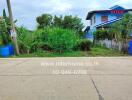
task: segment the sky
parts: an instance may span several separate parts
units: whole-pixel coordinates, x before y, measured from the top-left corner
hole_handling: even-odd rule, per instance
[[[81,18],[82,18],[82,22],[83,22],[85,26],[89,25],[89,22],[87,21],[86,20],[87,13],[90,11],[95,10],[109,9],[111,7],[115,5],[119,5],[125,8],[129,8],[128,9],[132,8],[132,0],[10,0],[11,2],[13,12],[14,20],[18,19],[17,25],[19,26],[23,26],[31,30],[35,30],[37,26],[36,17],[41,15],[42,14],[46,13],[54,15],[70,15],[77,16]],[[0,15],[2,15],[2,10],[5,9],[7,13],[7,9],[6,0],[0,0]]]

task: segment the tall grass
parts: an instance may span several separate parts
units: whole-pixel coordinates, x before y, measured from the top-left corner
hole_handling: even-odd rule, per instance
[[[65,51],[71,51],[75,45],[76,45],[78,40],[79,40],[79,37],[75,31],[67,29],[64,29],[56,27],[50,28],[51,27],[46,27],[46,28],[34,31],[35,32],[31,32],[27,30],[24,28],[19,28],[18,31],[19,35],[18,36],[19,46],[20,46],[22,50],[20,51],[29,53],[32,52],[43,51],[45,50],[57,52],[61,53]]]

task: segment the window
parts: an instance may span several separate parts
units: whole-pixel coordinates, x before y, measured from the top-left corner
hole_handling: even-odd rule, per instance
[[[107,22],[108,20],[108,16],[102,16],[101,21],[103,22]]]

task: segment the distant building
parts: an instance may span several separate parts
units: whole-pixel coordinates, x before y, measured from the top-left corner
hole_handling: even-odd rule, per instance
[[[112,7],[108,10],[100,10],[90,11],[87,16],[86,19],[86,20],[90,20],[90,26],[88,26],[85,30],[86,34],[86,38],[93,40],[93,31],[94,33],[97,29],[104,28],[108,25],[116,22],[122,19],[123,15],[129,12],[130,11],[132,11],[132,9],[126,9],[120,6],[116,5],[117,6]]]

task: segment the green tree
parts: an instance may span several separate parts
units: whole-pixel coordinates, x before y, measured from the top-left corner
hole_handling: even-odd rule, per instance
[[[36,20],[38,24],[38,28],[44,28],[48,26],[51,26],[52,24],[52,18],[53,20],[52,15],[48,14],[44,14],[36,18]]]
[[[63,22],[63,28],[72,29],[77,30],[77,32],[81,32],[84,27],[83,22],[82,24],[81,19],[76,16],[74,17],[70,15],[71,16],[65,16]]]
[[[80,33],[81,33],[83,28],[84,28],[84,26],[81,19],[79,17],[75,16],[75,17],[71,15],[66,16],[62,17],[62,16],[59,17],[55,15],[53,18],[52,15],[48,14],[44,14],[36,18],[36,20],[38,24],[38,28],[40,29],[41,27],[41,29],[46,27],[49,26],[56,27],[60,27],[66,29],[70,29],[75,30]]]
[[[61,16],[59,17],[55,15],[53,21],[53,25],[57,27],[62,27],[63,19],[63,17]]]
[[[114,39],[118,42],[120,42],[121,40],[122,44],[122,51],[125,53],[128,51],[127,46],[129,36],[132,31],[132,14],[128,14],[130,13],[126,14],[125,14],[123,18],[121,18],[123,19],[111,25],[111,27],[109,31],[112,33]]]

